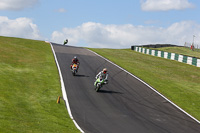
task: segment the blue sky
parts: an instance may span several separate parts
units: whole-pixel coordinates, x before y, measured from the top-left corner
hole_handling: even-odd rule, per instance
[[[193,38],[196,45],[200,43],[200,19],[199,15],[200,11],[200,0],[122,0],[103,0],[99,1],[95,0],[0,0],[0,36],[6,36],[17,37],[40,40],[49,41],[62,44],[66,37],[69,41],[68,45],[104,48],[130,48],[131,45],[152,44],[158,43],[162,44],[164,43],[182,45],[186,42],[189,44],[193,42]]]

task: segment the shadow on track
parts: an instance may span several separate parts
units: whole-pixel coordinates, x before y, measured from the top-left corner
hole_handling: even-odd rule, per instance
[[[83,75],[76,74],[75,77],[89,77],[91,76]]]
[[[99,90],[98,93],[104,93],[115,94],[113,93],[118,94],[122,94],[124,93],[113,91],[103,90]]]

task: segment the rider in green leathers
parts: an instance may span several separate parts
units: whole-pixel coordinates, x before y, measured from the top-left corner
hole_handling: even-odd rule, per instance
[[[65,40],[63,45],[67,44],[68,43],[68,39]]]
[[[97,80],[100,76],[101,77],[104,79],[105,82],[103,83],[106,84],[108,79],[108,73],[106,68],[103,69],[103,70],[99,72],[96,76],[96,80],[94,84],[96,87]]]

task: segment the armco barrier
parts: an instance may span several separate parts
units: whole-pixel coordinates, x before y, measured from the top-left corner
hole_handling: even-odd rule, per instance
[[[184,63],[191,65],[193,65],[197,67],[200,67],[200,59],[199,59],[195,57],[189,57],[184,55],[180,55],[175,53],[172,53],[161,51],[149,49],[144,48],[140,47],[134,47],[132,50],[146,54],[159,57],[169,59],[178,61]]]

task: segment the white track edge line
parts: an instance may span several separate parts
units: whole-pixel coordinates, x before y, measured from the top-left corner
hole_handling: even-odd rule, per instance
[[[72,115],[71,110],[69,104],[68,97],[67,99],[67,94],[65,89],[65,85],[64,84],[62,75],[59,64],[57,60],[57,56],[56,55],[53,47],[51,43],[50,42],[51,47],[54,57],[59,73],[60,77],[61,86],[63,97],[64,100],[68,111],[68,113],[70,117],[74,123],[77,128],[78,129],[79,129],[81,133],[85,133],[84,132],[77,123],[74,119]]]
[[[118,67],[119,68],[132,76],[147,86],[162,97],[177,108],[187,115],[198,123],[200,124],[200,121],[199,121],[191,115],[185,111],[177,105],[171,101],[167,98],[152,87],[148,84],[142,80],[126,70],[112,62],[104,57],[91,50],[87,49],[88,50],[92,52],[98,56],[104,59],[114,65]]]

